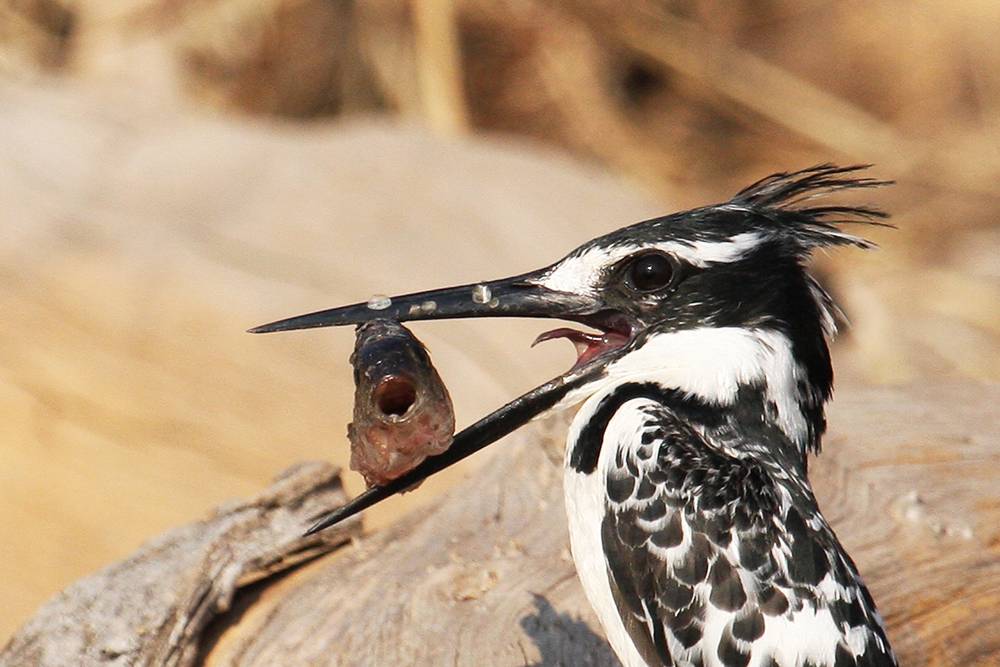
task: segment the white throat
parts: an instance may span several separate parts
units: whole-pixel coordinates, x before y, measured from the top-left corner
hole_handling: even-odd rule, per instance
[[[809,427],[801,406],[806,397],[801,394],[806,378],[805,370],[795,360],[788,337],[772,329],[732,327],[704,327],[652,335],[644,344],[608,366],[604,377],[564,400],[563,404],[574,403],[605,392],[625,382],[654,382],[666,388],[675,389],[711,405],[726,406],[734,404],[741,386],[759,386],[763,388],[765,401],[775,412],[768,417],[796,446],[805,451],[809,436]],[[577,420],[585,417],[582,410]]]

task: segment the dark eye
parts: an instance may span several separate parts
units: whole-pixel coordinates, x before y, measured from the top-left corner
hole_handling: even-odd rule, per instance
[[[674,277],[674,264],[668,256],[660,253],[649,253],[636,258],[627,269],[627,278],[632,287],[640,292],[651,292],[659,290],[669,285]]]

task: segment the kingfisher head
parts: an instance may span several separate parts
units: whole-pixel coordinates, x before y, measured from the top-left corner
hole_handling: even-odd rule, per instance
[[[834,331],[838,312],[829,296],[807,271],[806,263],[813,249],[842,244],[868,248],[871,244],[838,228],[844,223],[877,223],[885,214],[867,207],[835,205],[821,198],[837,190],[875,187],[886,183],[858,174],[864,168],[825,165],[794,173],[773,175],[746,188],[729,201],[634,224],[589,241],[549,267],[508,278],[369,301],[282,320],[250,330],[257,333],[364,323],[373,319],[411,320],[480,317],[557,318],[592,329],[560,328],[541,334],[535,342],[564,337],[576,345],[578,360],[566,373],[523,395],[458,434],[451,448],[386,486],[371,489],[321,525],[328,525],[416,482],[478,450],[553,407],[578,401],[621,382],[651,382],[712,407],[732,406],[750,390],[760,403],[754,407],[781,432],[801,455],[817,448],[824,428],[823,405],[831,395],[833,378],[827,340]]]

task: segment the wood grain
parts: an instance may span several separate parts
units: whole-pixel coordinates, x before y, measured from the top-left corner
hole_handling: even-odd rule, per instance
[[[563,514],[559,452],[566,425],[566,414],[530,426],[495,448],[494,456],[467,482],[387,529],[364,536],[292,576],[263,582],[216,619],[207,639],[192,632],[179,642],[189,660],[120,663],[252,667],[279,665],[590,665],[612,667],[618,663],[603,640],[574,575]],[[812,477],[822,506],[862,571],[888,623],[890,636],[904,666],[994,665],[1000,657],[1000,547],[1000,490],[994,482],[1000,472],[1000,391],[998,387],[963,383],[884,390],[860,389],[845,390],[830,412],[834,427],[825,452],[813,461]],[[117,623],[94,623],[109,635],[119,631],[119,643],[143,641],[125,630],[131,615],[117,600],[129,598],[127,579],[106,582],[91,616],[106,614]],[[61,636],[36,630],[54,619],[44,610],[0,657],[0,665],[21,665],[29,649]],[[104,664],[93,655],[42,659],[30,665]],[[176,531],[217,535],[227,516],[220,512],[217,519]],[[149,572],[142,552],[110,571]],[[219,577],[214,559],[204,557],[205,573],[195,578],[209,585]],[[227,532],[234,552],[245,547],[247,532]],[[160,615],[172,618],[177,601],[167,597]],[[192,558],[182,549],[174,558],[187,564]],[[266,492],[262,498],[282,498],[282,493]],[[78,584],[63,596],[71,600]],[[387,502],[405,504],[405,497]]]
[[[346,502],[337,467],[313,462],[287,471],[271,488],[249,499],[220,506],[205,520],[180,527],[150,541],[127,558],[69,586],[35,614],[0,653],[0,665],[89,665],[112,664],[175,667],[187,667],[197,656],[200,639],[208,623],[221,612],[229,610],[237,590],[339,546],[360,530],[359,520],[348,521],[325,534],[303,537],[303,530],[324,506]]]
[[[498,453],[475,477],[425,513],[412,514],[391,530],[362,540],[359,547],[281,593],[261,622],[235,627],[225,649],[211,655],[207,665],[282,665],[282,659],[313,665],[506,665],[615,664],[578,586],[568,552],[559,469],[545,452],[559,446],[563,431],[557,419],[524,434]],[[822,506],[864,575],[889,624],[890,636],[904,666],[995,665],[1000,657],[1000,514],[1000,387],[973,384],[947,384],[884,390],[846,389],[831,411],[832,430],[824,454],[814,459],[812,477]]]

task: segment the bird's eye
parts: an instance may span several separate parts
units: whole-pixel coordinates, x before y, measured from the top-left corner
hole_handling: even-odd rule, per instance
[[[669,285],[673,279],[675,271],[674,264],[669,257],[661,253],[647,253],[632,261],[627,270],[627,278],[632,287],[640,292],[651,292],[659,290]]]

